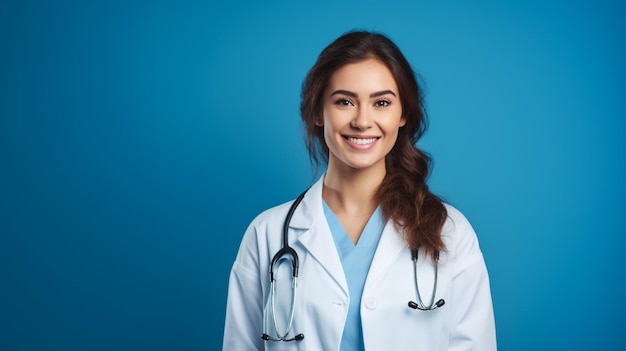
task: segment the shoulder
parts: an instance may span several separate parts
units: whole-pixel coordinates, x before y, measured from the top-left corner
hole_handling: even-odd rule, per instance
[[[482,257],[477,236],[471,224],[462,212],[450,204],[444,203],[447,213],[447,219],[442,230],[442,237],[446,246],[448,256],[452,259],[459,259],[463,257],[469,258],[472,257]]]
[[[276,245],[280,245],[282,229],[287,213],[293,201],[290,201],[265,210],[256,216],[249,224],[241,240],[235,263],[246,267],[253,268],[259,264],[259,260],[267,255]]]
[[[444,225],[443,232],[457,229],[457,227],[471,226],[468,220],[462,212],[453,206],[447,203],[443,203],[444,206],[447,212],[447,219]]]
[[[265,210],[256,216],[249,224],[248,231],[251,229],[255,229],[257,230],[270,227],[272,228],[278,225],[282,227],[288,211],[292,204],[293,204],[294,200],[286,202]]]

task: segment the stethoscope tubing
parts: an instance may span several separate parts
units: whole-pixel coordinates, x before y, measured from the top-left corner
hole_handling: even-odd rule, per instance
[[[262,336],[262,340],[281,341],[288,341],[301,340],[304,338],[303,334],[299,334],[292,338],[287,337],[291,331],[295,310],[297,295],[297,280],[299,268],[299,258],[297,252],[288,244],[288,232],[291,219],[297,207],[303,199],[308,189],[298,196],[291,206],[285,218],[282,233],[282,247],[274,256],[271,262],[269,271],[270,279],[270,305],[276,338],[272,338],[265,332]],[[290,260],[292,267],[292,298],[287,326],[283,335],[279,331],[278,324],[276,319],[275,306],[275,285],[274,268],[277,267],[281,260]],[[267,331],[265,317],[264,319],[264,329]]]
[[[414,309],[418,309],[424,311],[428,311],[436,309],[444,305],[445,301],[441,299],[435,302],[436,293],[438,284],[438,269],[439,251],[435,251],[433,256],[434,264],[434,275],[433,290],[429,306],[424,305],[420,293],[417,274],[417,269],[418,253],[419,249],[411,251],[412,255],[414,278],[414,282],[417,299],[417,303],[410,301],[408,306]]]
[[[304,335],[301,333],[292,338],[287,338],[292,328],[297,296],[297,280],[299,269],[299,258],[297,252],[288,244],[288,235],[289,225],[296,209],[303,199],[308,190],[308,188],[296,198],[288,211],[283,224],[282,237],[282,246],[273,257],[269,268],[270,282],[269,303],[271,311],[273,323],[276,334],[276,338],[272,338],[265,331],[262,335],[262,339],[266,341],[298,341],[303,339]],[[276,319],[275,306],[275,298],[276,294],[274,270],[281,260],[290,260],[292,269],[292,298],[287,325],[283,334],[279,332],[278,324]],[[445,301],[442,298],[435,302],[438,280],[438,269],[439,251],[434,252],[434,276],[433,291],[429,306],[424,305],[420,293],[418,282],[417,271],[418,249],[411,251],[413,264],[414,282],[418,303],[411,301],[407,304],[410,308],[425,311],[429,311],[434,310],[444,305]],[[264,330],[267,330],[267,320],[264,316]],[[263,315],[267,316],[267,304],[266,302]]]

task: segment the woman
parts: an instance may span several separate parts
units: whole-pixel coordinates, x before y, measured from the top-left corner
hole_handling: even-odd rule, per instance
[[[262,212],[248,227],[231,271],[223,349],[229,351],[252,350],[366,350],[370,351],[435,350],[496,350],[494,319],[487,270],[473,229],[461,213],[430,192],[426,183],[430,159],[414,145],[427,128],[421,92],[409,63],[391,40],[379,33],[353,31],[343,35],[324,49],[305,79],[302,90],[301,113],[307,132],[307,148],[316,164],[327,163],[327,171],[300,199]],[[283,246],[283,226],[289,211],[293,213],[287,227],[289,248],[282,249],[280,256],[275,256]]]

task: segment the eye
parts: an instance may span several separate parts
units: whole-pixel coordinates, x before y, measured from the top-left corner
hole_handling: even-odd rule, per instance
[[[335,105],[344,106],[352,106],[354,105],[350,100],[346,99],[339,99],[335,101]]]
[[[374,105],[376,106],[374,107],[384,107],[389,106],[391,102],[387,100],[383,99],[376,101]]]

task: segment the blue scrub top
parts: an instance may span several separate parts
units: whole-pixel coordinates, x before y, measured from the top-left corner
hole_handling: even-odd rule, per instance
[[[347,317],[341,341],[340,350],[345,351],[364,351],[364,345],[360,311],[360,304],[366,278],[375,252],[384,227],[382,208],[378,206],[368,221],[356,245],[350,239],[339,221],[327,204],[323,201],[324,213],[329,226],[341,261],[348,286],[350,301]]]

